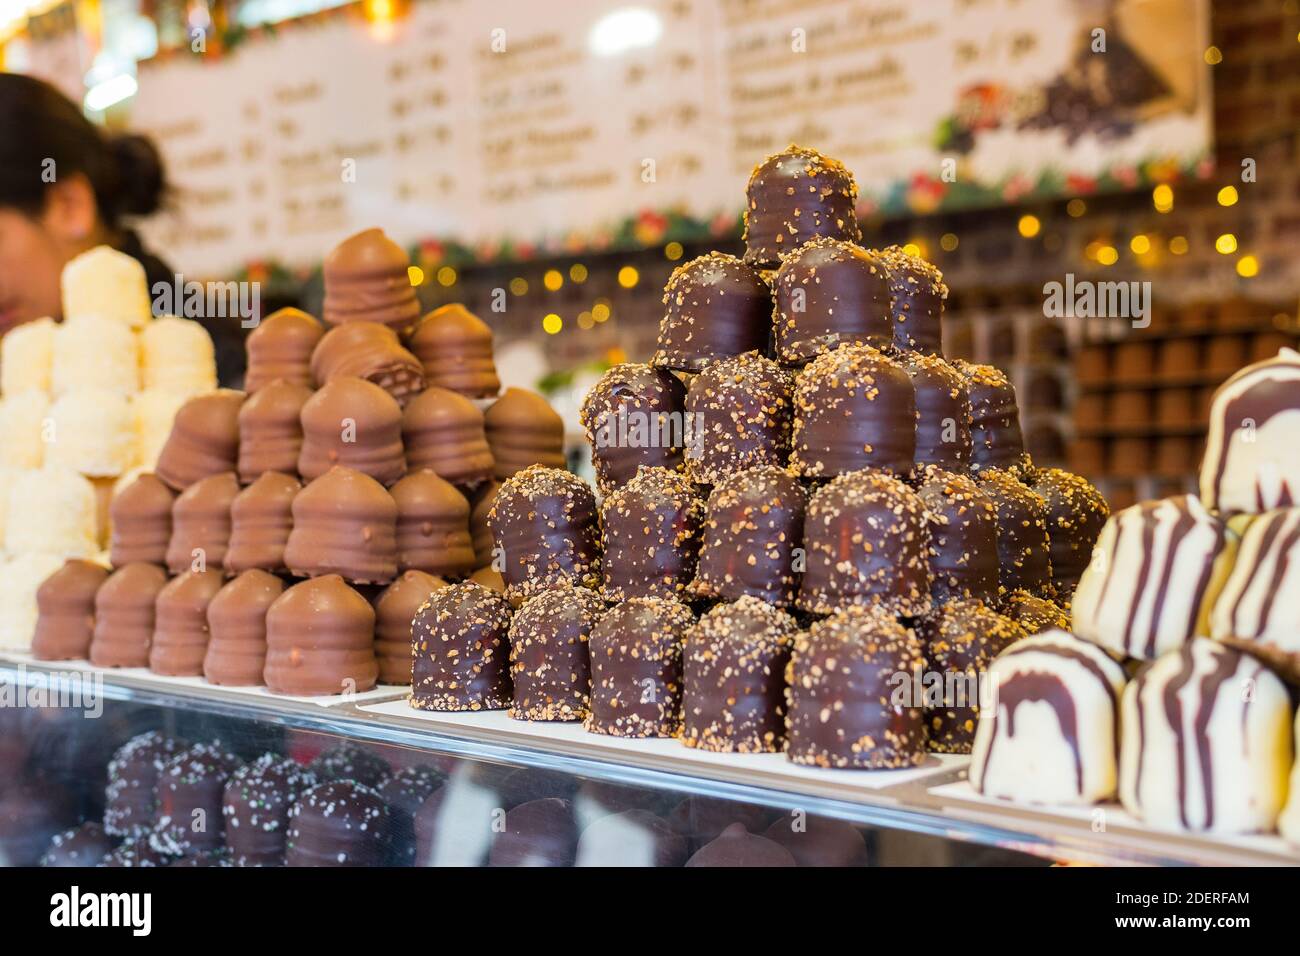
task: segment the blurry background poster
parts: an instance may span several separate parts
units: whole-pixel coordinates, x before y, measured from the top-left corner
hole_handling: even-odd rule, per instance
[[[910,215],[1049,197],[1135,189],[1150,182],[1208,173],[1211,127],[1206,0],[635,0],[568,0],[562,16],[533,0],[417,0],[380,34],[348,12],[283,25],[215,58],[175,53],[141,64],[132,122],[161,143],[179,188],[176,212],[152,225],[150,237],[187,273],[224,275],[259,257],[309,267],[339,238],[378,222],[404,243],[454,247],[460,258],[484,261],[649,243],[668,217],[677,227],[717,236],[737,229],[748,172],[766,155],[795,140],[843,160],[857,174],[862,215]]]

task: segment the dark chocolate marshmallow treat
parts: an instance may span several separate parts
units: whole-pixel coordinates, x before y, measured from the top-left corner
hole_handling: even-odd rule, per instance
[[[695,575],[704,507],[693,484],[683,474],[662,468],[643,468],[633,479],[607,496],[601,505],[601,523],[603,531],[603,599],[612,603],[635,597],[659,597],[680,599]]]
[[[468,711],[506,709],[512,704],[508,633],[512,608],[502,596],[473,582],[464,582],[435,591],[417,612],[411,626],[414,658],[411,705],[418,709],[441,711]]]
[[[783,151],[769,156],[753,170],[747,185],[747,201],[744,220],[745,261],[760,268],[776,268],[783,256],[816,236],[825,236],[857,243],[861,237],[856,215],[857,187],[852,175],[839,161],[824,156],[817,151],[792,144]]]
[[[783,364],[801,366],[818,355],[846,344],[867,345],[882,349],[893,346],[888,275],[882,263],[873,254],[852,243],[826,238],[814,239],[784,258],[773,282],[777,300],[774,321],[776,355]]]
[[[814,625],[798,637],[788,672],[787,756],[793,763],[823,767],[866,769],[900,768],[921,765],[927,754],[925,717],[920,701],[908,698],[897,704],[893,699],[900,674],[911,674],[913,684],[918,686],[926,663],[916,636],[878,608],[850,607]]]
[[[683,669],[683,742],[689,747],[718,752],[778,752],[783,749],[785,734],[785,671],[799,626],[790,615],[756,598],[746,596],[731,604],[719,604],[701,617],[686,633]]]
[[[405,768],[392,775],[376,789],[388,806],[391,818],[391,863],[398,866],[409,866],[414,863],[416,852],[416,841],[414,818],[420,808],[447,780],[446,774],[431,766],[416,766]]]
[[[591,732],[625,737],[678,736],[681,729],[682,659],[684,634],[695,618],[689,608],[675,601],[655,598],[633,598],[609,610],[591,631],[589,642],[592,672],[591,709],[584,726]]]
[[[972,455],[971,408],[965,380],[955,369],[940,357],[916,353],[904,353],[903,366],[913,383],[917,408],[915,462],[918,467],[937,466],[953,472],[964,473],[969,470]]]
[[[874,252],[888,272],[895,347],[900,350],[936,355],[942,355],[941,322],[948,290],[941,273],[935,266],[919,256],[909,254],[897,245]]]
[[[807,493],[789,469],[761,466],[727,476],[715,485],[706,504],[701,549],[692,592],[696,597],[735,600],[747,594],[783,608],[793,605],[801,576],[795,568],[796,550],[802,546]]]
[[[652,360],[653,365],[684,371],[699,371],[714,362],[750,351],[764,352],[767,348],[772,322],[772,296],[770,287],[757,269],[732,256],[714,251],[676,267],[666,284],[663,296],[665,310],[659,329],[657,350]]]
[[[875,605],[898,616],[917,616],[929,610],[931,578],[926,509],[921,499],[906,484],[888,475],[871,471],[861,471],[839,476],[811,496],[805,517],[804,542],[807,563],[798,600],[800,609],[817,614],[831,613],[849,605]]]
[[[578,587],[555,589],[528,599],[515,614],[509,629],[509,651],[514,696],[508,715],[515,719],[548,721],[583,721],[589,712],[590,692],[589,635],[606,608],[595,591]]]
[[[682,464],[686,435],[683,415],[685,388],[677,377],[665,369],[634,363],[625,363],[611,367],[588,392],[581,406],[580,417],[591,451],[597,486],[604,493],[629,480],[642,465],[678,469]]]
[[[149,731],[132,738],[115,752],[109,763],[104,822],[106,832],[113,836],[132,839],[146,835],[154,826],[158,809],[157,792],[158,776],[168,761],[185,749],[187,744],[156,731]]]
[[[383,865],[389,858],[391,841],[391,814],[383,798],[374,789],[350,780],[338,780],[319,784],[305,791],[290,810],[287,837],[286,866],[366,867]]]
[[[865,468],[883,469],[903,478],[912,472],[916,443],[916,403],[913,383],[901,365],[870,346],[849,345],[821,355],[801,372],[796,380],[791,465],[801,477],[830,477]]]
[[[917,491],[926,508],[929,533],[929,562],[933,577],[931,593],[936,604],[942,604],[954,598],[976,598],[992,601],[998,597],[997,512],[993,502],[970,477],[929,467],[922,475]]]
[[[495,497],[487,519],[503,563],[501,571],[507,587],[506,596],[515,604],[539,592],[565,584],[595,588],[600,581],[601,563],[599,523],[595,496],[585,481],[570,472],[532,465],[503,482]]]
[[[1053,583],[1060,599],[1068,599],[1091,560],[1093,549],[1110,514],[1110,508],[1102,494],[1084,477],[1056,468],[1038,469],[1031,486],[1046,501]]]
[[[221,849],[225,844],[222,803],[226,783],[241,765],[241,761],[217,742],[196,744],[169,760],[157,776],[158,810],[157,826],[151,838],[152,845],[159,851],[179,855]]]
[[[979,600],[956,600],[939,607],[916,622],[915,632],[921,642],[929,670],[944,675],[940,701],[926,701],[930,751],[942,753],[970,753],[979,717],[980,677],[996,657],[1013,642],[1027,636],[1019,625]]]
[[[284,861],[289,810],[303,791],[317,783],[315,775],[292,759],[265,752],[254,761],[239,768],[225,785],[222,807],[227,845],[236,866],[281,866]]]
[[[952,364],[966,379],[971,408],[971,430],[973,443],[970,469],[977,471],[990,467],[1003,468],[1023,467],[1027,464],[1015,388],[1003,371],[989,365],[979,365],[956,359]]]
[[[997,468],[986,468],[977,474],[981,490],[991,499],[997,512],[998,526],[999,582],[1003,593],[1022,589],[1046,597],[1053,596],[1047,521],[1047,506],[1043,497],[1019,481],[1012,472]]]
[[[719,361],[692,378],[687,392],[685,408],[691,428],[686,453],[686,473],[696,483],[711,485],[740,470],[761,465],[785,466],[789,458],[793,411],[793,376],[776,363],[756,352],[748,353]]]

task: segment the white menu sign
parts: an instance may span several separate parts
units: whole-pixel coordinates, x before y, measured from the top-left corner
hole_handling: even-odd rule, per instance
[[[899,214],[1120,188],[1204,168],[1211,140],[1208,83],[1201,55],[1209,22],[1205,0],[707,0],[567,0],[563,5],[516,0],[417,0],[386,37],[354,15],[288,26],[217,59],[180,54],[142,65],[133,122],[158,138],[178,187],[176,212],[150,225],[148,235],[185,272],[221,275],[256,259],[308,266],[346,234],[377,224],[402,242],[455,241],[484,258],[532,249],[573,250],[656,236],[637,227],[647,217],[729,226],[740,212],[748,172],[766,155],[795,140],[843,160],[856,174],[865,211]]]

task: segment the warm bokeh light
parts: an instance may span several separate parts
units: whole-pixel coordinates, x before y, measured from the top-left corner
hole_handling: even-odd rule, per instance
[[[444,287],[452,287],[457,281],[458,277],[457,272],[453,267],[447,266],[443,266],[437,271],[436,276],[438,283]]]
[[[591,329],[595,323],[591,312],[587,311],[579,312],[577,319],[577,323],[580,329],[585,330]]]
[[[1177,255],[1182,255],[1187,253],[1189,248],[1189,244],[1186,237],[1180,235],[1172,237],[1169,241],[1169,249],[1172,254]]]
[[[510,281],[509,286],[511,293],[517,296],[522,296],[527,294],[529,287],[527,280],[521,277],[515,277]]]
[[[425,280],[425,276],[423,270],[418,266],[412,265],[408,267],[408,275],[411,286],[419,287]]]
[[[918,238],[911,240],[902,247],[904,252],[909,255],[924,258],[928,258],[928,251],[927,246],[924,240]]]
[[[1156,210],[1161,213],[1168,213],[1173,209],[1174,201],[1174,190],[1167,184],[1159,184],[1153,189],[1152,196],[1153,205]]]
[[[611,310],[609,304],[603,300],[598,300],[591,309],[591,313],[594,320],[599,323],[605,322],[611,316]]]
[[[667,259],[671,261],[677,261],[683,256],[684,252],[683,245],[675,240],[666,244],[664,248],[664,254]]]
[[[957,249],[959,244],[959,237],[953,233],[945,233],[940,240],[940,245],[943,250],[947,252],[951,252]]]
[[[1027,238],[1031,238],[1038,235],[1041,229],[1041,222],[1035,215],[1027,214],[1020,217],[1018,224],[1018,230],[1021,236]]]
[[[1087,210],[1087,206],[1086,201],[1076,198],[1069,201],[1066,207],[1067,214],[1073,218],[1083,217]]]
[[[1102,245],[1097,252],[1097,261],[1103,265],[1108,266],[1112,265],[1118,260],[1119,256],[1118,252],[1113,246],[1107,245]]]
[[[1150,251],[1151,247],[1150,238],[1143,234],[1137,234],[1130,241],[1130,248],[1132,252],[1138,255],[1144,255]]]
[[[1257,259],[1254,255],[1245,255],[1238,260],[1236,264],[1236,270],[1239,275],[1245,278],[1250,278],[1256,276],[1259,271],[1259,263]]]
[[[1221,50],[1216,46],[1212,45],[1205,50],[1204,57],[1205,62],[1210,65],[1216,65],[1222,62],[1223,58]]]
[[[549,269],[544,273],[543,280],[544,287],[549,291],[554,292],[559,290],[563,285],[564,279],[562,274],[557,269]]]
[[[1238,244],[1235,235],[1231,233],[1226,233],[1219,236],[1215,242],[1215,248],[1221,254],[1228,255],[1236,252]]]
[[[627,289],[635,288],[639,281],[639,272],[634,266],[628,265],[620,268],[617,276],[617,280],[620,286]]]
[[[569,272],[570,280],[577,284],[581,284],[585,282],[588,277],[588,269],[583,263],[575,263],[570,267]]]
[[[1217,197],[1218,203],[1222,206],[1229,207],[1237,203],[1239,197],[1237,189],[1233,185],[1228,185],[1219,190]]]
[[[543,330],[548,334],[553,335],[561,331],[563,324],[562,318],[557,313],[549,313],[543,318],[542,323]]]

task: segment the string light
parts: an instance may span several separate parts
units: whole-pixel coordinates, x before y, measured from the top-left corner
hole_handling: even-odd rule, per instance
[[[1238,260],[1236,264],[1236,271],[1241,277],[1248,278],[1256,276],[1259,271],[1259,263],[1257,259],[1254,255],[1245,255]]]
[[[564,279],[562,274],[557,269],[549,269],[544,273],[543,280],[544,287],[549,291],[554,292],[559,290],[563,285]]]
[[[1231,233],[1226,233],[1219,236],[1215,242],[1215,248],[1220,254],[1229,255],[1237,251],[1237,238]]]
[[[595,323],[591,312],[587,311],[579,312],[577,320],[578,325],[580,329],[587,330],[591,329]]]
[[[1161,213],[1168,213],[1173,209],[1174,203],[1174,190],[1167,184],[1159,184],[1153,189],[1152,196],[1153,205],[1156,210]]]
[[[620,268],[617,275],[617,280],[620,286],[626,289],[634,288],[639,283],[639,271],[633,266],[627,265]]]
[[[1097,261],[1105,266],[1113,265],[1118,259],[1118,252],[1113,246],[1107,245],[1102,245],[1097,252]]]
[[[684,253],[683,245],[675,240],[666,244],[664,248],[664,254],[667,259],[671,261],[676,261],[680,259]]]
[[[517,296],[523,296],[527,294],[529,287],[527,280],[521,277],[515,277],[510,281],[509,286],[511,293]]]
[[[1032,238],[1038,235],[1041,229],[1041,222],[1035,215],[1027,214],[1020,217],[1018,224],[1018,231],[1021,236],[1027,238]]]
[[[1132,237],[1130,241],[1130,248],[1132,252],[1138,255],[1144,255],[1150,251],[1151,247],[1150,239],[1145,234],[1139,234]]]
[[[945,233],[940,240],[940,245],[943,250],[947,252],[951,252],[957,249],[959,244],[959,237],[953,233]]]
[[[549,313],[543,318],[542,325],[543,329],[547,334],[552,335],[556,334],[561,331],[563,324],[562,318],[557,313]]]
[[[457,272],[452,266],[443,266],[437,271],[436,278],[439,284],[444,287],[451,287],[457,282],[458,276]]]
[[[1237,189],[1231,184],[1220,189],[1217,195],[1217,200],[1220,206],[1229,207],[1237,203],[1239,197]]]
[[[596,301],[591,310],[592,317],[597,323],[602,323],[608,320],[611,314],[609,303],[602,299]]]
[[[1212,45],[1205,50],[1204,57],[1205,62],[1210,65],[1216,65],[1222,62],[1223,58],[1221,50],[1216,46]]]
[[[425,276],[423,271],[418,265],[412,265],[408,267],[408,275],[411,286],[419,287],[425,280]]]
[[[1076,198],[1069,201],[1066,207],[1067,214],[1074,218],[1081,218],[1087,211],[1086,201]]]
[[[569,276],[572,281],[577,284],[581,284],[585,282],[588,277],[588,269],[584,264],[576,263],[569,268]]]
[[[1169,241],[1169,251],[1175,255],[1183,255],[1187,253],[1189,248],[1188,240],[1182,235],[1172,237]]]

